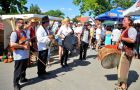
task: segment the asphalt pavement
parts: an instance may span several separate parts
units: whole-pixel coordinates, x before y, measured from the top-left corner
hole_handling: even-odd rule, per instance
[[[70,57],[68,61],[69,67],[65,68],[61,68],[60,64],[57,59],[57,55],[53,55],[54,60],[55,58],[54,62],[51,63],[51,66],[48,66],[46,69],[50,74],[46,76],[46,79],[39,79],[37,76],[37,69],[36,65],[33,66],[27,69],[26,76],[29,80],[29,82],[20,84],[22,86],[21,90],[114,90],[115,86],[115,83],[117,83],[117,70],[116,68],[112,69],[105,69],[101,66],[101,62],[96,58],[96,53],[94,50],[88,49],[87,58],[88,59],[81,61],[77,59],[79,58],[78,56],[72,57]],[[13,90],[13,78],[14,62],[10,63],[6,63],[0,62],[0,90]],[[140,77],[139,79],[140,71],[140,60],[136,59],[132,59],[134,60],[132,61],[129,73],[128,86],[129,84],[128,90],[140,90]]]

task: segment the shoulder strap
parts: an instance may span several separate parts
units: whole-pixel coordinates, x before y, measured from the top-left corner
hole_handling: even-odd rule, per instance
[[[16,44],[17,42],[18,44],[18,42],[22,36],[21,37],[21,33],[15,30],[14,32],[16,32],[17,36]],[[27,38],[27,36],[25,32],[23,30],[24,37]]]
[[[88,39],[90,39],[90,30],[88,30]]]
[[[27,34],[26,36],[27,32],[27,29],[25,33],[25,31],[22,32],[25,38],[27,38]]]
[[[21,37],[19,32],[15,30],[15,31],[12,32],[16,32],[17,37],[16,42],[17,44],[18,42],[20,37]]]
[[[49,31],[48,33],[49,30],[47,30],[42,26],[48,36],[49,35]]]

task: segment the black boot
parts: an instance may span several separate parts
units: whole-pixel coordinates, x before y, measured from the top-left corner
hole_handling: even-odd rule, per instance
[[[20,85],[19,84],[15,84],[14,86],[14,90],[21,90],[20,87]]]
[[[24,78],[21,78],[20,81],[22,83],[24,83],[28,82],[28,79]]]

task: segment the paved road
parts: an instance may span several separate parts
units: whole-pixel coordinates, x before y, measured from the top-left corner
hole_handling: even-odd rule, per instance
[[[61,65],[56,62],[50,67],[46,69],[46,70],[50,72],[51,74],[47,76],[48,77],[44,80],[37,78],[37,73],[36,75],[37,70],[36,66],[32,67],[27,69],[27,78],[31,80],[28,83],[22,84],[22,90],[114,90],[115,85],[114,85],[117,81],[117,76],[116,72],[117,72],[116,68],[112,69],[105,69],[100,65],[100,61],[96,60],[95,55],[96,57],[96,52],[93,50],[88,49],[87,60],[83,61],[79,61],[78,58],[78,57],[69,58],[69,60],[68,62],[70,67],[65,69],[64,69],[59,66]],[[2,62],[0,62],[0,90],[13,90],[12,84],[13,76],[13,71],[14,63],[9,63],[5,64]],[[140,60],[136,59],[134,59],[131,65],[129,74],[129,78],[128,83],[129,81],[129,86],[128,90],[140,90],[140,77],[139,79],[140,71]],[[56,56],[53,57],[56,58]]]

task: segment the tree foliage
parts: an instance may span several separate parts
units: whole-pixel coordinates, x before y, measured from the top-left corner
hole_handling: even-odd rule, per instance
[[[127,8],[131,6],[136,0],[73,0],[74,5],[79,6],[80,6],[80,9],[79,9],[81,13],[82,14],[88,12],[89,12],[89,15],[93,15],[91,14],[96,15],[106,12],[107,11],[108,11],[113,8],[117,7],[121,6],[119,7]]]
[[[112,5],[114,5],[114,7],[118,7],[127,8],[133,5],[136,1],[137,0],[113,0]]]
[[[82,16],[80,15],[78,16],[74,16],[76,17],[72,18],[72,22],[78,23],[79,21],[76,19]]]
[[[31,4],[29,11],[29,13],[36,14],[41,14],[41,11],[38,5],[35,5]]]
[[[49,11],[44,13],[47,15],[56,17],[60,17],[64,18],[64,14],[65,15],[62,11],[58,10],[49,10]]]
[[[105,1],[107,0],[73,0],[73,3],[78,6],[80,6],[80,10],[81,14],[86,13],[84,12],[89,12],[89,15],[93,15],[92,14],[96,15],[100,13],[102,13],[110,9],[111,9],[110,1],[112,0]]]
[[[6,12],[2,11],[1,7],[0,9],[0,13],[1,15],[5,13]]]
[[[27,12],[27,7],[25,7],[25,5],[27,2],[27,0],[0,0],[0,6],[4,14],[15,13],[23,13]]]

